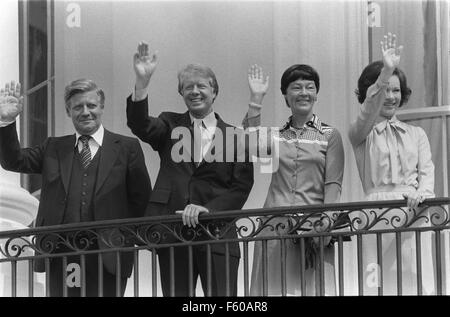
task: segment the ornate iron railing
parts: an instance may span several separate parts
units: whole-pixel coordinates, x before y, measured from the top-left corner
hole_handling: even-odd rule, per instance
[[[34,296],[32,270],[36,261],[43,261],[46,274],[46,295],[51,296],[49,273],[50,263],[55,258],[63,258],[63,263],[67,265],[67,257],[74,255],[80,256],[82,267],[86,255],[98,254],[98,274],[103,275],[102,254],[114,254],[116,261],[117,275],[116,282],[120,284],[121,252],[131,252],[134,257],[133,289],[135,296],[139,296],[139,250],[152,250],[152,276],[151,287],[153,296],[159,296],[156,271],[156,251],[166,247],[171,251],[170,266],[173,273],[173,248],[188,247],[189,253],[187,272],[192,275],[193,269],[192,249],[201,246],[206,246],[208,275],[205,295],[211,295],[211,247],[219,243],[225,246],[225,262],[229,264],[231,243],[239,242],[243,253],[240,264],[243,268],[239,283],[242,296],[254,295],[250,290],[250,247],[254,242],[260,244],[262,257],[255,261],[261,261],[261,292],[257,295],[291,295],[308,294],[306,280],[307,271],[314,267],[316,280],[315,295],[327,295],[326,285],[332,277],[325,277],[324,257],[331,237],[336,251],[336,271],[337,276],[336,295],[345,295],[345,285],[352,282],[345,277],[344,247],[349,239],[356,243],[356,260],[352,274],[357,280],[357,293],[365,296],[367,287],[364,258],[368,250],[363,249],[365,236],[372,236],[376,242],[372,245],[376,250],[376,263],[380,269],[376,278],[376,294],[385,295],[383,284],[388,282],[383,276],[383,264],[388,256],[383,250],[383,241],[388,234],[393,234],[392,242],[395,246],[396,294],[404,294],[403,284],[408,277],[403,274],[402,262],[402,244],[407,234],[413,235],[415,276],[414,294],[424,294],[423,266],[429,258],[423,258],[429,247],[433,252],[433,268],[435,275],[433,294],[443,294],[445,266],[442,250],[442,236],[450,227],[450,219],[448,209],[450,198],[427,199],[417,210],[409,210],[403,200],[371,202],[363,202],[286,207],[219,212],[200,215],[200,224],[195,229],[183,226],[180,215],[161,216],[80,223],[0,232],[0,265],[10,264],[11,282],[10,296],[17,296],[17,263],[28,262],[28,296]],[[278,294],[274,293],[271,286],[271,259],[269,255],[272,241],[280,241]],[[287,244],[298,247],[300,256],[298,272],[300,284],[292,289],[288,268],[290,256]],[[230,296],[230,272],[226,265],[226,294]],[[195,280],[189,278],[189,296],[195,296]],[[427,231],[434,236],[428,245],[423,240]],[[171,275],[170,295],[176,295],[175,284]],[[81,284],[81,296],[86,295],[84,288]],[[99,285],[99,295],[103,296],[103,288]],[[67,295],[67,284],[63,289],[63,295]],[[100,244],[102,248],[91,248]],[[118,286],[116,295],[120,295]]]

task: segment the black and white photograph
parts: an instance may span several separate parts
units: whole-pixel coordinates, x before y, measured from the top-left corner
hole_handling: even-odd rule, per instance
[[[280,311],[270,300],[309,298],[450,296],[450,159],[450,0],[159,0],[2,0],[0,8],[0,297],[152,297],[156,301],[176,297],[171,312],[227,313]]]

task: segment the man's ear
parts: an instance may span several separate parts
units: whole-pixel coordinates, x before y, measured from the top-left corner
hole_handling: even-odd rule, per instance
[[[71,116],[70,110],[68,106],[66,104],[65,108],[67,116],[70,118]]]

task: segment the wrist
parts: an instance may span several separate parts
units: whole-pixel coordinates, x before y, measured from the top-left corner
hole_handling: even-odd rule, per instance
[[[250,103],[252,103],[256,104],[261,105],[264,97],[266,95],[262,93],[263,94],[252,94],[250,98]]]
[[[378,78],[381,84],[388,84],[390,77],[392,76],[395,69],[396,68],[391,68],[384,66],[383,67]]]
[[[146,88],[141,88],[141,89],[136,85],[135,85],[133,97],[133,101],[139,101],[143,100],[147,97],[148,93],[148,89]]]
[[[263,106],[259,103],[251,102],[247,105],[249,105],[249,109],[251,109],[260,110],[262,107]]]
[[[249,103],[248,113],[248,117],[251,118],[256,117],[260,115],[262,106],[259,104],[252,102]]]
[[[149,85],[150,79],[142,79],[138,77],[136,77],[135,85],[135,89],[138,90],[147,89]]]

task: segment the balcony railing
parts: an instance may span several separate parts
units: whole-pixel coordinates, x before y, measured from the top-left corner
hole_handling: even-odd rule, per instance
[[[186,274],[193,276],[193,249],[204,245],[206,254],[206,297],[211,295],[212,245],[223,244],[225,260],[226,294],[230,296],[230,244],[239,242],[241,252],[238,296],[250,296],[251,272],[252,261],[260,261],[261,273],[258,277],[262,287],[260,295],[310,295],[306,279],[308,270],[314,267],[316,284],[312,295],[328,295],[326,289],[329,282],[335,285],[335,295],[348,295],[345,288],[352,283],[357,285],[356,292],[360,295],[367,295],[367,279],[373,280],[373,276],[367,276],[365,259],[369,250],[365,249],[365,239],[372,238],[374,242],[370,250],[375,256],[375,271],[376,294],[381,295],[389,294],[385,284],[395,284],[395,294],[401,295],[406,294],[403,285],[410,276],[404,275],[403,265],[413,266],[414,294],[445,294],[446,272],[449,248],[443,249],[447,242],[450,219],[448,208],[450,198],[428,199],[415,210],[409,210],[403,200],[372,202],[360,202],[218,212],[200,215],[200,225],[193,229],[183,226],[180,215],[161,216],[80,223],[0,232],[0,266],[3,272],[10,272],[10,296],[35,296],[33,267],[39,262],[43,263],[45,282],[45,296],[52,296],[49,275],[52,261],[57,258],[62,259],[62,280],[63,297],[68,295],[67,277],[72,273],[66,267],[74,256],[79,258],[81,296],[86,296],[86,284],[85,267],[87,257],[95,256],[98,260],[98,296],[104,296],[102,278],[105,273],[103,254],[113,256],[116,269],[116,295],[120,294],[122,252],[133,255],[134,262],[131,285],[133,296],[140,296],[140,290],[147,287],[153,296],[162,296],[158,283],[157,250],[169,249],[170,267],[170,296],[176,295],[174,276],[174,248],[187,248]],[[293,285],[298,292],[292,292],[291,272],[286,272],[290,262],[288,244],[299,250],[298,285]],[[151,280],[140,286],[140,273],[145,269],[140,265],[139,256],[147,249],[151,254],[147,269],[151,267]],[[270,269],[273,259],[269,255],[270,244],[278,240],[280,256],[276,260],[280,270],[274,275]],[[334,276],[326,276],[325,254],[330,246],[335,250]],[[412,239],[413,263],[405,263],[402,244],[405,239]],[[430,268],[423,266],[430,260],[434,274],[433,290],[423,291]],[[390,234],[394,247],[394,259],[387,265],[386,238]],[[24,273],[27,277],[27,290],[18,290],[18,275],[23,278]],[[344,256],[345,247],[349,244],[355,245],[355,257]],[[255,244],[259,244],[262,257],[253,259],[252,251]],[[195,280],[189,278],[189,296],[195,296]],[[394,267],[394,281],[386,272]],[[274,293],[272,284],[275,279],[279,293]],[[311,251],[316,260],[311,266]],[[335,244],[327,244],[330,236]],[[321,230],[311,231],[312,227]],[[427,234],[432,238],[426,241]],[[25,269],[21,274],[18,268]],[[431,260],[426,254],[432,254]]]

